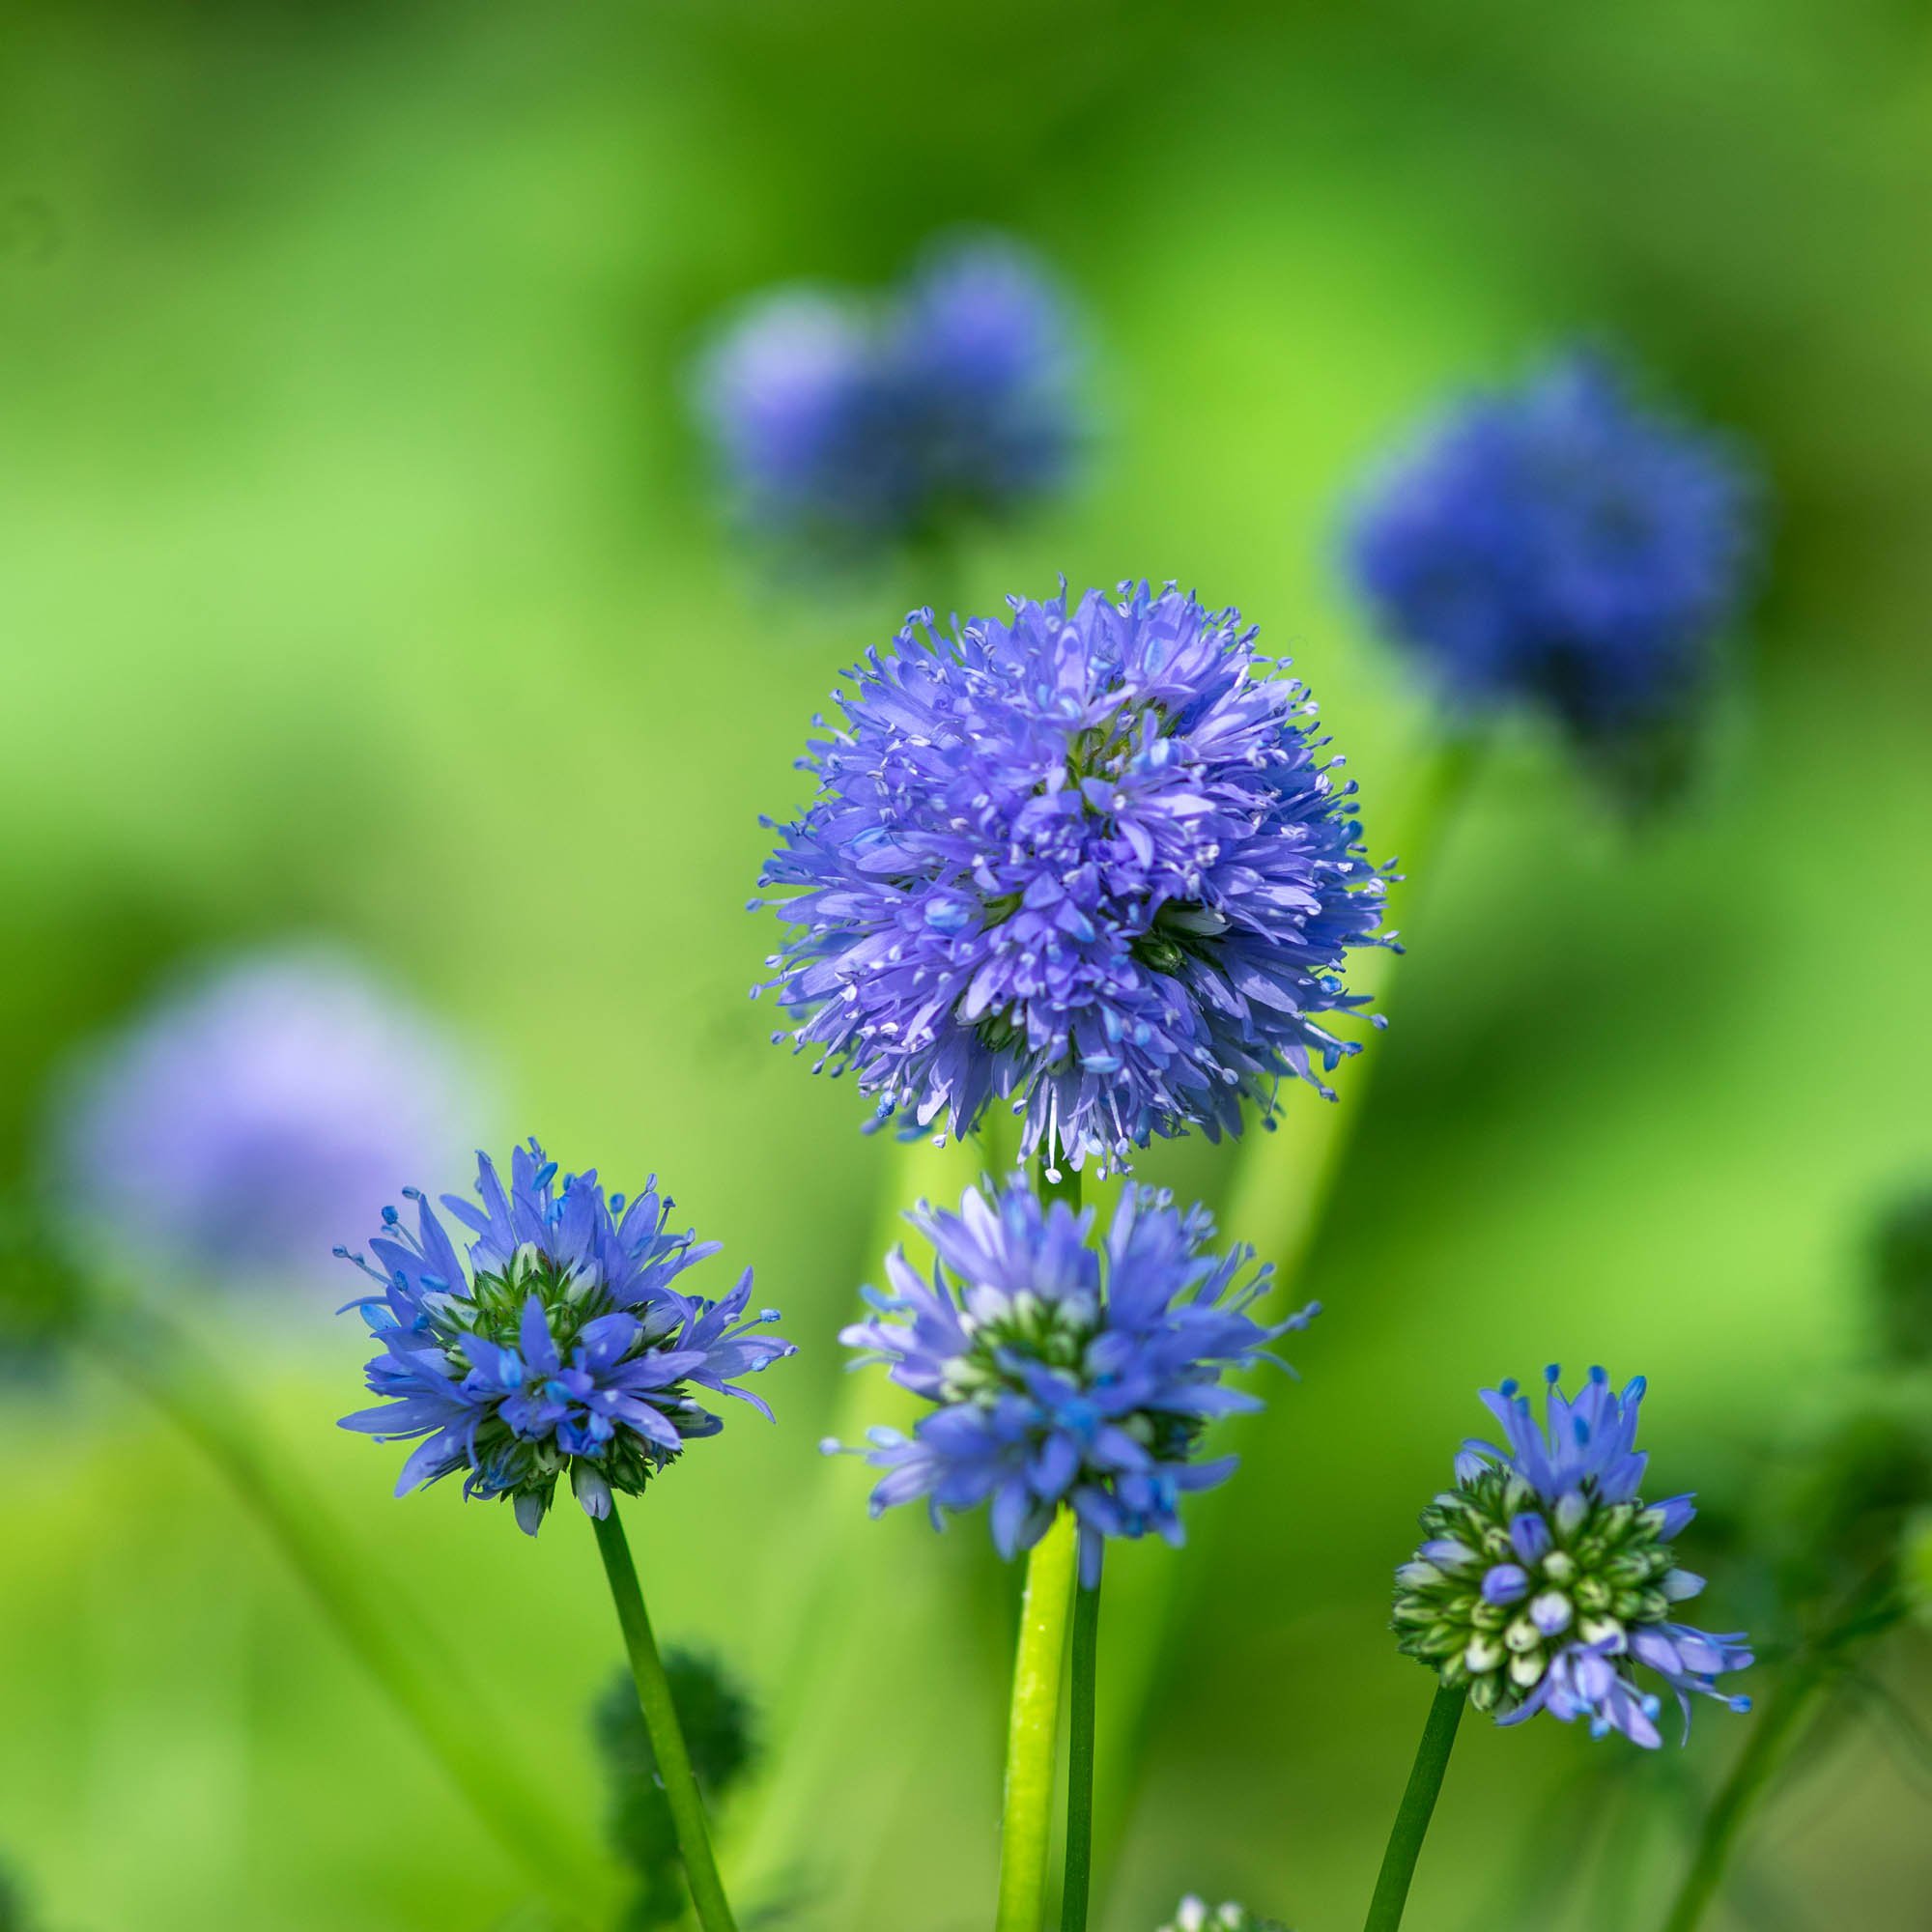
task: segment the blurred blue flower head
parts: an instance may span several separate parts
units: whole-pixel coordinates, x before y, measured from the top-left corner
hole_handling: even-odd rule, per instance
[[[769,1417],[770,1411],[737,1380],[796,1350],[763,1330],[777,1311],[749,1314],[751,1270],[721,1302],[684,1293],[675,1284],[686,1269],[719,1250],[667,1230],[669,1204],[651,1181],[635,1199],[606,1195],[594,1172],[562,1176],[534,1141],[514,1151],[507,1189],[488,1156],[478,1154],[477,1206],[451,1195],[442,1204],[470,1233],[468,1269],[429,1203],[414,1189],[415,1229],[387,1208],[367,1258],[337,1248],[382,1287],[356,1303],[383,1350],[366,1367],[377,1405],[343,1419],[343,1426],[385,1439],[419,1439],[398,1480],[397,1494],[463,1468],[465,1496],[512,1497],[519,1526],[535,1535],[565,1469],[587,1515],[608,1515],[613,1490],[636,1494],[692,1440],[717,1433],[723,1421],[700,1404],[704,1392],[735,1396]]]
[[[1002,238],[975,236],[931,249],[903,286],[883,300],[809,287],[775,290],[747,306],[721,333],[699,363],[697,409],[728,489],[753,526],[770,534],[855,552],[934,537],[958,518],[1002,518],[1061,489],[1071,473],[1081,435],[1075,330],[1059,288],[1032,253]]]
[[[1099,1248],[1090,1245],[1095,1213],[1040,1200],[1022,1178],[1001,1189],[968,1189],[957,1213],[923,1207],[909,1217],[933,1244],[937,1261],[928,1283],[897,1249],[886,1260],[891,1292],[867,1291],[876,1314],[840,1337],[866,1360],[888,1363],[892,1380],[934,1405],[909,1436],[888,1428],[871,1431],[865,1460],[887,1472],[873,1491],[872,1513],[923,1496],[934,1520],[988,1502],[992,1539],[1005,1558],[1038,1541],[1063,1504],[1078,1517],[1083,1577],[1097,1581],[1103,1538],[1154,1535],[1180,1544],[1179,1497],[1226,1480],[1236,1459],[1197,1460],[1202,1433],[1215,1416],[1263,1406],[1259,1398],[1225,1385],[1226,1374],[1275,1358],[1268,1344],[1308,1324],[1318,1305],[1264,1326],[1248,1312],[1271,1283],[1265,1266],[1239,1280],[1254,1252],[1209,1253],[1214,1224],[1204,1208],[1178,1211],[1165,1192],[1128,1187]]]
[[[1142,583],[1078,601],[1011,599],[1009,619],[976,618],[948,638],[917,611],[889,653],[870,652],[804,765],[820,788],[761,876],[792,932],[770,963],[781,1002],[799,1022],[789,1037],[857,1082],[906,1138],[934,1126],[967,1134],[996,1096],[1020,1117],[1023,1151],[1106,1159],[1195,1123],[1213,1137],[1240,1131],[1244,1099],[1272,1114],[1279,1078],[1291,1074],[1329,1094],[1320,1073],[1357,1049],[1322,1023],[1365,1004],[1343,984],[1345,955],[1378,940],[1385,881],[1364,856],[1353,793],[1313,727],[1314,705],[1298,681],[1275,675],[1237,613]]]
[[[1637,1679],[1638,1665],[1655,1674],[1678,1697],[1688,1737],[1691,1692],[1746,1710],[1750,1700],[1719,1690],[1717,1678],[1752,1662],[1743,1633],[1718,1636],[1673,1619],[1675,1605],[1702,1592],[1703,1580],[1678,1567],[1670,1544],[1695,1515],[1688,1494],[1646,1507],[1637,1494],[1648,1458],[1634,1448],[1643,1379],[1615,1394],[1603,1369],[1594,1369],[1575,1400],[1564,1397],[1551,1367],[1542,1424],[1513,1381],[1482,1394],[1508,1446],[1471,1439],[1456,1458],[1456,1489],[1435,1498],[1420,1519],[1427,1534],[1414,1559],[1398,1569],[1394,1619],[1401,1649],[1436,1670],[1445,1683],[1467,1685],[1471,1703],[1507,1726],[1545,1711],[1565,1722],[1584,1718],[1596,1737],[1616,1730],[1644,1747],[1657,1747],[1660,1699]]]
[[[1454,707],[1476,712],[1517,699],[1548,708],[1578,740],[1604,740],[1666,722],[1705,684],[1716,639],[1736,613],[1755,548],[1757,493],[1737,454],[1724,440],[1645,411],[1610,363],[1581,353],[1554,362],[1515,392],[1476,396],[1451,411],[1383,470],[1356,510],[1347,541],[1354,582],[1392,638],[1414,653]]]
[[[88,1048],[56,1086],[51,1140],[54,1192],[91,1242],[227,1283],[316,1279],[344,1222],[395,1173],[447,1160],[463,1144],[462,1122],[475,1103],[469,1057],[431,1018],[410,1007],[348,953],[321,946],[288,946],[232,959],[162,998],[122,1033]]]

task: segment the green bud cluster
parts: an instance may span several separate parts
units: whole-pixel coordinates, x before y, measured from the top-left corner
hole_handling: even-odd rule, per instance
[[[1448,1686],[1467,1685],[1471,1704],[1481,1712],[1506,1718],[1530,1696],[1555,1655],[1571,1643],[1623,1638],[1632,1628],[1665,1622],[1669,1617],[1675,1564],[1670,1546],[1662,1541],[1663,1513],[1635,1502],[1602,1503],[1587,1491],[1572,1492],[1550,1509],[1515,1470],[1490,1468],[1435,1498],[1419,1519],[1426,1535],[1422,1552],[1400,1570],[1392,1621],[1401,1650],[1435,1670]],[[1523,1563],[1510,1536],[1511,1523],[1523,1514],[1539,1516],[1548,1530],[1548,1547],[1534,1562]],[[1515,1565],[1526,1573],[1527,1586],[1515,1601],[1498,1605],[1483,1597],[1484,1578],[1497,1565]]]
[[[1237,1903],[1228,1902],[1212,1907],[1197,1896],[1190,1895],[1182,1900],[1174,1919],[1157,1932],[1288,1932],[1277,1920],[1258,1918]]]
[[[1024,1379],[999,1360],[1003,1354],[1036,1363],[1078,1380],[1082,1378],[1087,1348],[1100,1326],[1100,1307],[1095,1299],[1081,1294],[1054,1300],[1024,1291],[1003,1298],[997,1311],[979,1319],[964,1313],[959,1319],[971,1341],[970,1350],[949,1362],[943,1385],[943,1399],[948,1402],[972,1401],[990,1407],[1001,1393],[1025,1393]]]

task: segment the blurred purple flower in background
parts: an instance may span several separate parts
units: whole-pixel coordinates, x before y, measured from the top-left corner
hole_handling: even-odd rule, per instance
[[[850,554],[935,538],[955,519],[999,519],[1062,488],[1071,472],[1081,434],[1075,333],[1065,300],[1042,266],[1026,248],[994,235],[952,238],[931,248],[901,288],[880,298],[811,287],[782,288],[753,299],[725,326],[699,363],[696,408],[731,497],[753,527],[774,538],[814,542]]]
[[[1600,741],[1664,722],[1707,682],[1715,639],[1736,614],[1757,547],[1758,491],[1738,453],[1725,440],[1646,410],[1611,362],[1578,353],[1554,361],[1514,391],[1475,395],[1455,406],[1380,471],[1358,507],[1348,534],[1348,563],[1357,587],[1390,636],[1418,658],[1448,702],[1466,713],[1519,700],[1548,708],[1577,740]]]
[[[156,1257],[174,1270],[238,1285],[325,1278],[339,1233],[391,1186],[394,1173],[447,1168],[473,1135],[476,1100],[472,1055],[345,951],[321,943],[279,946],[221,962],[170,989],[122,1031],[83,1049],[57,1083],[52,1139],[56,1196],[92,1249]]]

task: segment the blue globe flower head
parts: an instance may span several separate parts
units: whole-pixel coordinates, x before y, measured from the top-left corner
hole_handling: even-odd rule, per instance
[[[878,298],[810,287],[778,289],[752,302],[727,325],[699,362],[697,411],[728,488],[753,525],[771,535],[860,553],[935,536],[961,518],[1002,518],[1063,488],[1071,472],[1081,436],[1076,334],[1063,295],[1033,253],[998,236],[969,236],[934,246],[900,289]]]
[[[1164,1191],[1127,1188],[1103,1241],[1094,1246],[1094,1211],[1040,1200],[1023,1178],[967,1190],[957,1213],[923,1206],[910,1216],[937,1255],[929,1282],[897,1250],[886,1260],[890,1292],[867,1291],[874,1316],[843,1331],[843,1343],[889,1367],[892,1379],[934,1406],[910,1434],[874,1429],[862,1455],[885,1473],[872,1493],[872,1512],[923,1497],[934,1520],[987,1503],[993,1543],[1007,1559],[1039,1540],[1063,1505],[1079,1519],[1082,1577],[1096,1582],[1104,1538],[1153,1535],[1180,1544],[1179,1498],[1226,1480],[1236,1458],[1199,1459],[1202,1433],[1215,1416],[1263,1406],[1258,1397],[1226,1385],[1225,1376],[1265,1360],[1285,1369],[1268,1345],[1312,1321],[1319,1303],[1266,1326],[1249,1312],[1271,1283],[1266,1266],[1242,1279],[1253,1250],[1212,1254],[1213,1221],[1203,1208],[1178,1211]]]
[[[414,1189],[415,1228],[390,1207],[366,1257],[336,1249],[380,1284],[381,1293],[355,1301],[382,1348],[365,1372],[377,1405],[344,1418],[342,1426],[386,1439],[417,1439],[397,1483],[397,1494],[463,1469],[465,1497],[511,1497],[519,1525],[534,1536],[565,1470],[586,1514],[608,1515],[613,1491],[636,1494],[692,1440],[717,1433],[723,1420],[702,1405],[705,1394],[737,1396],[770,1418],[769,1408],[738,1381],[796,1350],[764,1330],[778,1312],[749,1313],[751,1270],[722,1301],[687,1293],[676,1284],[687,1269],[719,1250],[668,1230],[669,1205],[652,1179],[635,1199],[606,1194],[594,1172],[562,1176],[535,1141],[514,1151],[507,1189],[489,1156],[478,1154],[477,1204],[444,1195],[443,1205],[470,1235],[467,1265],[429,1203]]]
[[[1738,454],[1722,440],[1646,411],[1609,361],[1580,353],[1556,360],[1515,392],[1476,396],[1451,411],[1385,469],[1356,509],[1347,554],[1357,586],[1390,635],[1418,657],[1452,705],[1475,713],[1519,700],[1548,709],[1577,739],[1595,744],[1673,722],[1707,681],[1715,639],[1737,613],[1755,548],[1757,491]]]
[[[1689,1494],[1647,1506],[1638,1495],[1648,1458],[1634,1447],[1643,1379],[1616,1394],[1599,1367],[1573,1400],[1562,1393],[1552,1366],[1541,1423],[1513,1380],[1481,1395],[1502,1431],[1505,1448],[1472,1438],[1456,1459],[1456,1488],[1436,1497],[1420,1518],[1427,1536],[1412,1560],[1398,1569],[1394,1623],[1400,1646],[1453,1685],[1467,1685],[1471,1704],[1509,1726],[1544,1711],[1564,1722],[1585,1719],[1594,1737],[1617,1731],[1645,1748],[1658,1747],[1660,1698],[1638,1679],[1640,1665],[1678,1697],[1688,1738],[1692,1692],[1746,1711],[1750,1700],[1719,1690],[1717,1679],[1754,1661],[1742,1633],[1717,1635],[1675,1620],[1675,1606],[1702,1591],[1703,1579],[1679,1567],[1670,1544],[1694,1517]]]
[[[343,1220],[400,1171],[447,1160],[463,1147],[462,1120],[476,1107],[471,1054],[345,949],[298,941],[222,959],[174,987],[117,1035],[89,1046],[56,1083],[52,1142],[52,1192],[88,1240],[226,1287],[315,1282]]]
[[[805,762],[820,788],[761,876],[792,932],[770,963],[795,1045],[857,1083],[907,1139],[933,1128],[968,1134],[995,1099],[1019,1116],[1024,1152],[1106,1160],[1187,1127],[1239,1133],[1244,1100],[1271,1116],[1281,1076],[1293,1075],[1332,1097],[1321,1075],[1358,1048],[1324,1023],[1365,1005],[1341,977],[1350,951],[1377,943],[1386,880],[1364,855],[1353,789],[1313,730],[1314,706],[1299,681],[1273,675],[1237,612],[1143,583],[1043,602],[1013,598],[1009,619],[976,618],[949,637],[916,611],[889,653],[870,652]]]

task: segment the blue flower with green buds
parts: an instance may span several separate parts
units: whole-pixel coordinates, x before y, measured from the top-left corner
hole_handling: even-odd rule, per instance
[[[1750,1700],[1719,1690],[1717,1679],[1753,1662],[1742,1633],[1718,1636],[1674,1619],[1675,1605],[1701,1593],[1704,1580],[1679,1567],[1670,1544],[1695,1515],[1689,1494],[1647,1506],[1638,1495],[1648,1458],[1633,1446],[1645,1381],[1635,1378],[1618,1395],[1598,1367],[1574,1400],[1563,1396],[1552,1365],[1542,1424],[1513,1380],[1482,1393],[1508,1447],[1471,1438],[1455,1461],[1456,1487],[1434,1500],[1420,1518],[1426,1536],[1414,1558],[1398,1570],[1394,1623],[1402,1650],[1435,1669],[1446,1684],[1466,1686],[1471,1703],[1508,1726],[1546,1711],[1563,1722],[1586,1719],[1595,1737],[1616,1730],[1646,1748],[1658,1746],[1660,1698],[1637,1678],[1639,1665],[1676,1694],[1689,1731],[1690,1694],[1709,1695],[1740,1712]]]
[[[471,1234],[467,1266],[428,1202],[414,1188],[415,1230],[391,1207],[370,1247],[376,1262],[336,1249],[380,1283],[383,1292],[355,1301],[383,1349],[367,1366],[367,1385],[380,1403],[343,1419],[343,1426],[385,1439],[418,1439],[397,1482],[397,1494],[463,1468],[465,1496],[511,1497],[519,1525],[534,1536],[564,1472],[588,1516],[608,1516],[613,1490],[636,1494],[692,1440],[717,1433],[723,1421],[700,1401],[706,1393],[737,1396],[770,1418],[769,1408],[737,1380],[796,1350],[763,1330],[777,1311],[748,1314],[752,1271],[721,1301],[685,1293],[676,1284],[686,1270],[719,1249],[668,1230],[670,1206],[652,1181],[634,1199],[605,1194],[595,1172],[563,1176],[535,1141],[514,1151],[507,1189],[488,1155],[478,1154],[477,1205],[446,1194],[442,1204]]]
[[[1139,1186],[1125,1189],[1103,1243],[1091,1246],[1094,1211],[1041,1201],[1023,1178],[1000,1189],[967,1189],[958,1213],[923,1207],[910,1215],[938,1257],[929,1282],[896,1250],[886,1262],[892,1292],[867,1291],[876,1314],[840,1336],[867,1360],[889,1363],[892,1379],[935,1406],[911,1434],[874,1429],[865,1460],[887,1472],[873,1491],[872,1512],[923,1497],[938,1527],[945,1513],[988,1504],[993,1542],[1007,1559],[1038,1542],[1063,1505],[1079,1519],[1083,1577],[1097,1580],[1103,1538],[1158,1535],[1177,1547],[1183,1539],[1179,1497],[1226,1480],[1236,1458],[1199,1459],[1202,1433],[1215,1416],[1262,1407],[1260,1397],[1226,1385],[1224,1376],[1265,1360],[1285,1369],[1268,1345],[1309,1323],[1319,1303],[1266,1326],[1249,1313],[1272,1283],[1265,1265],[1241,1281],[1254,1251],[1211,1252],[1215,1226],[1205,1208],[1176,1209],[1168,1193]]]

